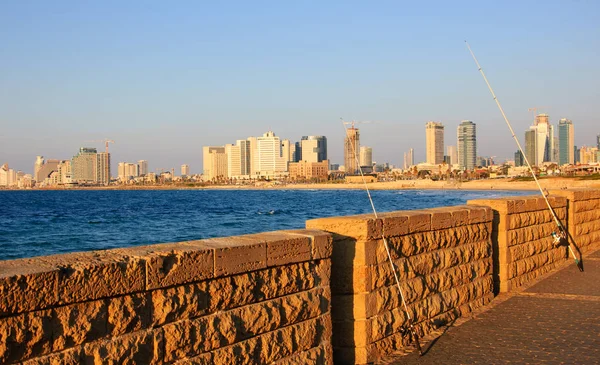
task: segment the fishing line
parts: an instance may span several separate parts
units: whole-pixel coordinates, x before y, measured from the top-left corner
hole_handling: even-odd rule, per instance
[[[383,224],[382,227],[382,238],[388,258],[401,299],[408,322],[408,327],[404,331],[409,333],[417,348],[419,355],[423,355],[418,336],[414,327],[414,319],[410,314],[400,282],[397,274],[396,267],[392,259],[387,239],[385,236]],[[378,215],[369,189],[359,160],[354,139],[351,139],[348,133],[348,129],[346,126],[347,122],[344,122],[343,118],[340,118],[341,121],[346,133],[346,137],[350,140],[351,146],[355,159],[355,161],[366,191],[372,208],[375,219],[378,219]],[[352,127],[354,130],[354,122],[352,122]]]
[[[578,259],[573,249],[571,244],[567,239],[566,234],[566,230],[561,223],[556,214],[543,190],[527,157],[523,150],[507,117],[487,78],[484,72],[467,41],[465,43],[476,64],[496,103],[522,155],[527,166],[531,172],[533,178],[553,217],[558,228],[558,232],[553,232],[552,236],[554,240],[554,244],[557,245],[564,241],[567,242],[568,249],[574,259],[577,266],[580,271],[583,271],[583,266],[582,261]]]

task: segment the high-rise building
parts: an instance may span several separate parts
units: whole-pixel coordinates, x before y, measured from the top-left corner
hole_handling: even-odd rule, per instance
[[[457,146],[447,146],[447,155],[449,156],[449,160],[448,164],[452,165],[457,164],[458,164],[458,155]]]
[[[457,145],[458,160],[459,168],[462,169],[473,170],[476,166],[477,151],[476,140],[476,124],[471,121],[463,120],[460,124],[457,129],[458,144]]]
[[[575,164],[574,147],[574,127],[572,121],[568,119],[564,118],[559,120],[558,131],[558,146],[559,156],[558,161],[559,165],[571,164]]]
[[[107,185],[110,183],[111,176],[110,163],[110,153],[106,152],[97,153],[96,148],[81,147],[79,153],[71,159],[71,168],[72,180],[81,183],[97,183]]]
[[[181,175],[184,176],[189,176],[190,172],[190,170],[189,165],[185,164],[184,164],[182,165],[181,166]]]
[[[372,167],[373,163],[372,156],[372,147],[362,146],[360,148],[360,159],[359,157],[360,166],[367,166]]]
[[[535,126],[531,126],[529,130],[525,132],[525,157],[527,161],[532,166],[536,164],[536,149],[537,151],[536,144],[536,133]]]
[[[554,142],[553,129],[549,122],[549,116],[546,114],[540,114],[535,117],[534,126],[530,127],[531,129],[535,131],[535,157],[533,161],[529,160],[530,164],[540,166],[543,162],[552,161],[554,154]]]
[[[118,163],[118,179],[121,181],[126,181],[136,177],[140,176],[140,164],[138,163],[131,163],[122,162]]]
[[[353,126],[350,128],[346,129],[346,135],[344,145],[344,157],[345,171],[347,175],[356,175],[359,171],[358,160],[360,148],[360,138],[359,129]]]
[[[281,174],[287,171],[287,164],[288,160],[282,155],[282,143],[279,137],[276,136],[271,130],[262,135],[264,136],[256,138],[258,156],[257,160],[258,164],[257,169],[257,175],[264,177],[273,177]]]
[[[597,147],[600,151],[600,134],[598,134],[597,137]]]
[[[410,147],[409,151],[404,153],[404,165],[403,167],[405,170],[409,168],[414,165],[414,149]]]
[[[34,174],[33,176],[35,181],[37,182],[39,178],[39,172],[42,167],[44,164],[44,157],[42,156],[37,156],[36,159],[36,161],[34,165]]]
[[[96,177],[95,182],[105,185],[109,185],[111,178],[111,170],[110,166],[111,164],[110,157],[110,153],[106,152],[101,152],[96,154]]]
[[[145,160],[139,160],[137,164],[138,164],[138,170],[139,176],[144,176],[148,174],[148,162]]]
[[[327,140],[325,136],[302,136],[300,143],[300,153],[299,160],[310,162],[320,162],[324,161],[328,159],[327,152]]]
[[[257,137],[249,137],[247,139],[249,147],[249,160],[250,164],[249,175],[256,177],[258,174],[258,154],[257,141]]]
[[[597,163],[598,161],[598,148],[594,147],[588,147],[584,146],[580,148],[580,163],[583,164]]]
[[[97,149],[93,148],[81,147],[78,154],[72,158],[72,170],[73,180],[84,183],[91,183],[95,182],[96,178],[96,161]]]
[[[9,169],[10,171],[8,164],[7,165],[6,163],[1,166],[0,167],[0,186],[8,186],[9,180]]]
[[[519,149],[514,155],[515,165],[517,167],[524,166],[525,164],[523,154]]]
[[[431,121],[426,124],[426,163],[431,164],[438,165],[443,163],[444,153],[444,125],[440,122],[435,122]]]
[[[225,147],[219,146],[203,146],[203,164],[204,172],[203,177],[204,181],[215,181],[227,178],[227,156],[225,152]]]
[[[235,145],[231,144],[225,145],[225,152],[227,156],[227,177],[232,178],[246,178],[250,176],[250,142],[247,140],[237,140]]]
[[[61,184],[68,184],[72,182],[72,169],[71,164],[72,164],[70,160],[63,160],[65,161],[61,161],[58,165],[57,168],[59,179],[58,183]]]

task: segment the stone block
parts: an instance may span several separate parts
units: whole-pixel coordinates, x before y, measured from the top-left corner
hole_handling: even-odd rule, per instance
[[[468,210],[469,218],[468,224],[474,224],[490,222],[492,219],[493,211],[490,207],[484,206],[478,206],[474,205],[469,207],[472,208]],[[477,202],[479,201],[474,201]]]
[[[311,258],[314,260],[322,259],[326,258],[330,258],[332,254],[333,244],[333,236],[329,233],[321,230],[315,229],[302,229],[300,230],[288,230],[280,231],[287,233],[296,235],[305,236],[310,238],[311,246]]]
[[[34,258],[32,259],[24,259],[0,261],[0,317],[41,309],[44,309],[56,304],[58,301],[58,292],[59,270],[57,267],[43,263],[41,260]]]
[[[127,333],[133,332],[150,327],[152,323],[153,305],[153,293],[147,292],[139,293],[112,298],[108,300],[108,331],[111,336],[118,336]]]
[[[317,229],[332,233],[334,242],[340,240],[351,238],[358,240],[371,240],[381,238],[383,225],[381,219],[374,219],[373,214],[360,215],[340,217],[332,217],[315,219],[306,221],[306,228],[311,229]]]
[[[600,199],[600,189],[578,188],[577,189],[557,190],[550,190],[550,195],[555,196],[562,196],[568,199],[572,202],[577,201],[587,200]]]
[[[572,208],[574,213],[578,213],[588,211],[599,209],[600,209],[600,200],[594,199],[596,200],[576,201],[572,203]]]
[[[416,210],[412,211],[407,211],[403,212],[408,216],[408,227],[409,233],[414,233],[431,231],[432,228],[431,223],[431,214],[425,210]]]
[[[274,299],[191,320],[186,320],[165,325],[165,358],[167,362],[194,356],[206,352],[275,330],[275,329],[317,317],[329,311],[331,295],[328,288],[317,288],[311,290]]]
[[[395,212],[390,212],[380,213],[379,217],[382,221],[382,235],[386,237],[390,237],[399,236],[405,235],[409,233],[408,216],[402,211],[397,211]]]
[[[579,224],[584,223],[600,220],[600,208],[599,210],[595,210],[577,213],[570,217],[569,222],[570,226],[575,225],[575,226]]]
[[[312,246],[310,237],[278,231],[279,232],[271,232],[261,233],[251,236],[258,238],[266,243],[267,253],[267,267],[278,266],[312,260]]]
[[[228,276],[240,273],[263,269],[267,267],[267,244],[260,236],[256,236],[246,235],[248,236],[229,237],[201,240],[203,246],[214,249],[214,277]]]
[[[180,320],[198,317],[207,313],[209,304],[208,285],[207,281],[198,283],[188,284],[170,288],[151,291],[151,307],[150,318],[153,326],[159,326],[168,323]],[[147,310],[146,306],[144,306],[143,310]]]
[[[132,247],[115,250],[116,252],[133,257],[144,262],[146,272],[145,289],[148,290],[183,284],[212,278],[214,273],[214,265],[213,250],[203,245],[201,241],[187,241],[189,242],[171,243]]]
[[[10,317],[0,318],[0,363],[5,364],[13,363],[44,355],[52,352],[53,330],[52,309],[31,312]]]
[[[23,295],[29,299],[16,307],[35,309],[30,307],[67,304],[102,298],[144,290],[145,276],[144,265],[139,260],[116,253],[109,250],[65,254],[41,257],[21,261],[17,260],[12,264],[8,263],[7,277],[0,279],[6,283],[8,288],[13,288],[17,294],[25,290],[31,292]],[[23,262],[23,274],[18,274],[18,269],[13,266]],[[39,296],[48,294],[46,299],[31,299],[34,294]],[[37,265],[40,271],[36,271],[32,265]],[[19,297],[12,301],[22,301]],[[6,306],[7,301],[0,300]],[[49,289],[55,292],[49,294]],[[18,284],[21,288],[14,288]],[[34,292],[37,287],[40,291]]]
[[[59,351],[93,341],[106,336],[109,332],[107,327],[108,313],[108,307],[106,299],[73,304],[65,306],[54,308],[52,315],[52,351]]]
[[[59,304],[65,304],[108,297],[141,291],[145,289],[145,265],[141,260],[108,250],[109,251],[95,251],[51,256],[47,257],[48,262],[57,266],[60,272],[58,290]]]
[[[443,207],[438,209],[431,209],[431,230],[438,230],[450,228],[454,227],[454,221],[452,216],[452,212]]]
[[[83,345],[60,352],[56,352],[45,356],[38,357],[22,362],[22,365],[77,365],[83,363]]]
[[[551,234],[557,231],[557,226],[553,221],[548,223],[540,224],[533,226],[511,230],[506,233],[508,233],[507,242],[508,246],[512,246],[520,244],[545,238],[552,240]]]
[[[162,340],[163,342],[162,329],[145,330],[106,339],[86,344],[84,347],[84,362],[88,364],[123,364],[127,363],[140,364],[158,364],[163,363],[163,358],[164,354]]]
[[[329,286],[329,278],[331,270],[331,260],[320,260],[316,262],[307,262],[279,267],[270,268],[253,272],[215,279],[208,282],[209,302],[209,313],[230,309],[307,290],[321,286]]]
[[[279,360],[273,363],[275,365],[333,365],[332,348],[330,342],[322,342],[317,346],[305,351],[296,353],[288,357]]]

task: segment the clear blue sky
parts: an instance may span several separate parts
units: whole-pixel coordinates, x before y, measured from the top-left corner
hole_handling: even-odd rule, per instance
[[[361,126],[361,145],[373,146],[374,160],[401,165],[404,151],[414,147],[417,160],[424,160],[425,124],[428,120],[442,121],[446,127],[446,145],[456,145],[456,128],[463,118],[477,122],[478,154],[511,158],[516,147],[463,41],[468,39],[521,140],[532,119],[529,107],[544,107],[554,125],[563,116],[574,120],[576,145],[593,145],[600,128],[598,109],[600,90],[600,1],[485,1],[477,2],[357,1],[272,1],[215,2],[203,1],[4,1],[0,3],[0,164],[8,162],[11,167],[31,173],[36,155],[67,160],[83,145],[104,146],[84,141],[111,138],[117,143],[110,146],[113,162],[148,159],[151,170],[189,164],[194,174],[202,171],[202,145],[221,145],[273,130],[277,135],[297,142],[302,135],[325,135],[328,139],[330,160],[341,164],[344,129],[338,118],[381,121]]]

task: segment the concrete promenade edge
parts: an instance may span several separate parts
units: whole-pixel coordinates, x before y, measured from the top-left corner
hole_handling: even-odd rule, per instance
[[[424,355],[420,356],[413,349],[387,357],[377,364],[398,364],[408,365],[419,364],[600,364],[600,249],[584,255],[584,272],[579,272],[573,260],[566,261],[559,269],[539,278],[531,283],[512,292],[500,294],[487,306],[475,312],[470,317],[462,318],[447,326],[439,329],[422,340]]]

